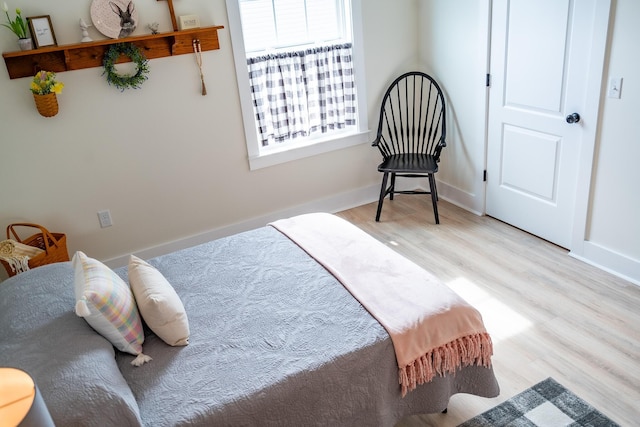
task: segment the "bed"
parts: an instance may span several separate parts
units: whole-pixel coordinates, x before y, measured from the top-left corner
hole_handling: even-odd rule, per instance
[[[16,367],[31,373],[57,425],[118,426],[179,426],[183,425],[222,426],[342,425],[393,426],[406,415],[444,411],[451,396],[459,392],[494,398],[500,391],[488,357],[450,366],[403,391],[401,371],[391,335],[342,282],[351,274],[369,280],[376,268],[364,262],[367,272],[345,270],[313,257],[319,251],[296,241],[295,230],[305,230],[308,224],[319,222],[315,235],[327,235],[325,247],[331,249],[342,264],[375,258],[357,248],[376,247],[378,257],[400,257],[396,253],[347,222],[330,214],[311,214],[293,218],[295,227],[288,229],[280,222],[148,260],[172,285],[185,307],[190,329],[189,345],[171,347],[145,327],[144,353],[153,359],[139,367],[131,365],[134,356],[115,349],[111,343],[75,314],[74,269],[70,262],[53,264],[33,269],[0,283],[0,366]],[[403,277],[397,265],[384,266],[384,277]],[[341,243],[346,230],[362,241]],[[129,279],[126,267],[114,270],[125,282]]]

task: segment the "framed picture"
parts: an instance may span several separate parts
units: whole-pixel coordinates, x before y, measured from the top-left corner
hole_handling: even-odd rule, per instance
[[[52,46],[57,46],[57,44],[51,20],[49,15],[43,15],[45,16],[29,17],[27,19],[29,27],[36,49],[41,47]]]

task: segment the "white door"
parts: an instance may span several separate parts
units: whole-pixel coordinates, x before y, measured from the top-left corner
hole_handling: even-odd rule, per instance
[[[494,0],[492,13],[491,76],[488,129],[487,174],[487,214],[569,249],[571,244],[581,150],[585,144],[584,138],[594,138],[594,132],[585,132],[585,126],[596,126],[597,110],[587,106],[594,101],[587,99],[587,93],[599,94],[599,87],[594,91],[589,85],[600,85],[602,73],[602,55],[591,55],[593,32],[603,30],[594,23],[598,20],[596,4],[601,0]],[[600,61],[600,80],[588,75],[594,69],[592,61]],[[567,115],[580,114],[580,120],[570,124]]]

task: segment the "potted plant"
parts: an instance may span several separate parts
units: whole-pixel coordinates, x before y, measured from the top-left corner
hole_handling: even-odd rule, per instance
[[[64,84],[55,80],[55,73],[46,71],[39,71],[34,77],[30,85],[30,89],[33,94],[37,109],[42,116],[47,117],[55,116],[58,112],[57,94],[60,94],[64,86]]]
[[[28,50],[32,49],[32,43],[31,39],[27,37],[27,26],[26,21],[22,18],[20,9],[16,7],[16,18],[12,21],[8,12],[8,6],[6,2],[3,2],[3,9],[7,17],[8,24],[1,24],[10,29],[18,38],[18,44],[21,50]]]

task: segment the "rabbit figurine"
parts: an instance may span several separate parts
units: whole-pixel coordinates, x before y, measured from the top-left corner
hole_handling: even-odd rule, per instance
[[[123,38],[129,36],[136,29],[136,25],[135,21],[132,16],[134,9],[133,1],[128,2],[127,11],[123,11],[117,4],[113,2],[109,2],[111,8],[120,18],[120,23],[121,29],[118,38]]]

